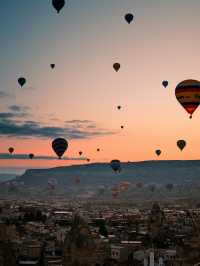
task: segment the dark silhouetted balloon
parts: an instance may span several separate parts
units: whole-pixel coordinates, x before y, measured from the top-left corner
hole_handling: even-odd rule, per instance
[[[152,184],[150,186],[149,184],[149,189],[152,193],[153,192],[156,190],[156,185]]]
[[[173,190],[174,185],[170,183],[171,184],[167,184],[166,187],[166,189],[170,191]]]
[[[143,183],[142,182],[138,182],[136,185],[136,187],[140,189],[143,188]]]
[[[99,195],[103,195],[105,193],[106,187],[104,185],[100,185],[98,188],[98,193]]]
[[[29,156],[30,159],[33,159],[34,158],[34,154],[32,153],[30,153]]]
[[[120,172],[121,170],[121,162],[118,160],[112,160],[110,164],[112,169],[113,169],[114,172]]]
[[[155,152],[157,156],[160,156],[162,152],[161,150],[156,150]]]
[[[196,80],[186,80],[178,84],[175,90],[175,94],[178,101],[186,111],[190,114],[190,118],[192,118],[192,115],[200,104],[200,82]]]
[[[97,152],[100,152],[100,148],[97,148]]]
[[[80,177],[76,176],[75,179],[75,183],[78,184],[80,183]]]
[[[52,0],[52,4],[55,9],[56,9],[57,13],[59,13],[62,8],[63,8],[65,4],[65,0]]]
[[[122,124],[121,129],[124,129],[124,126]]]
[[[79,152],[80,157],[83,153],[82,151],[79,151]]]
[[[114,63],[113,66],[114,69],[117,73],[119,71],[120,67],[121,67],[119,63]]]
[[[186,141],[184,140],[178,140],[177,143],[178,148],[182,151],[186,146]]]
[[[117,109],[120,110],[122,108],[119,104],[119,106],[117,106]]]
[[[90,162],[90,160],[91,159],[87,158],[87,162]]]
[[[134,16],[134,15],[130,13],[129,13],[125,15],[125,19],[129,25],[133,20]]]
[[[11,154],[14,152],[14,148],[13,147],[9,147],[8,152],[9,150],[10,155]]]
[[[18,80],[19,85],[22,87],[25,85],[26,81],[26,79],[22,77],[21,76]]]
[[[53,70],[55,68],[55,64],[52,64],[50,65]]]
[[[57,139],[53,140],[52,145],[52,147],[54,151],[57,155],[60,160],[61,158],[67,149],[68,148],[68,144],[67,140],[66,140],[63,138],[55,138]]]
[[[162,85],[166,88],[168,86],[169,82],[166,80],[165,79],[162,83]]]

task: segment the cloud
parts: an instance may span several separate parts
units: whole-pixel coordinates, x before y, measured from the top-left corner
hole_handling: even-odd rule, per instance
[[[27,112],[29,109],[29,107],[25,106],[11,105],[10,107],[9,105],[9,110],[13,112]]]
[[[89,120],[72,120],[68,122],[65,126],[47,126],[41,123],[36,121],[26,120],[26,117],[31,115],[24,111],[28,109],[25,107],[13,106],[9,108],[13,112],[4,112],[0,113],[0,135],[3,136],[23,138],[49,138],[64,137],[68,139],[87,139],[95,137],[115,134],[115,132],[110,131],[99,128],[95,123]]]
[[[17,122],[16,117],[17,119],[19,118],[23,118],[27,117],[27,113],[17,113],[7,112],[3,112],[1,113],[0,114],[0,124],[3,126],[4,123],[8,123],[10,124],[15,122],[16,124]],[[0,129],[1,131],[1,127]]]
[[[11,155],[7,153],[0,153],[0,160],[10,160],[14,159],[17,160],[31,160],[30,158],[29,158],[28,154],[13,154]],[[58,160],[58,157],[52,156],[46,156],[43,155],[39,156],[35,156],[32,160],[53,160]],[[77,158],[75,157],[63,157],[62,160],[77,160],[84,161],[88,158],[82,157]]]
[[[89,120],[69,120],[64,122],[67,124],[84,124],[93,123],[93,121]]]

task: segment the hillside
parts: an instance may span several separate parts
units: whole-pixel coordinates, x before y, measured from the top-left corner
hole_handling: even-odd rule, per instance
[[[110,167],[110,165],[105,163],[98,163],[81,165],[62,167],[53,168],[47,169],[32,169],[28,170],[21,176],[17,178],[18,181],[22,181],[25,185],[32,186],[38,186],[42,187],[47,185],[48,179],[55,178],[60,186],[65,186],[69,185],[74,184],[74,179],[77,175],[81,181],[81,185],[89,185],[93,186],[100,185],[112,185],[116,184],[121,181],[129,181],[133,183],[137,182],[152,183],[165,184],[167,183],[182,184],[186,182],[192,182],[194,183],[199,182],[200,176],[200,163],[199,159],[194,161],[154,161],[134,162],[122,163],[122,170],[120,174],[115,174]]]

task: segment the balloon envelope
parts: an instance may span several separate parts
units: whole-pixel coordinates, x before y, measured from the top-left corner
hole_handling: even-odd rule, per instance
[[[175,94],[178,101],[186,111],[190,114],[190,118],[192,118],[192,115],[200,104],[200,82],[196,80],[192,80],[192,79],[190,80],[186,80],[178,84],[175,90]]]
[[[182,151],[185,147],[186,145],[186,141],[184,140],[178,140],[177,143],[178,148]]]
[[[66,140],[63,138],[57,138],[55,139],[54,139],[52,143],[52,147],[54,151],[57,155],[60,160],[61,158],[67,149],[68,148],[68,144],[67,140]]]
[[[150,185],[149,186],[149,190],[152,192],[154,192],[156,188],[156,185],[152,184]]]
[[[53,70],[55,68],[55,64],[52,64],[50,65]]]
[[[121,171],[121,164],[119,160],[112,160],[110,164],[112,169],[114,170],[112,171],[119,172]]]
[[[78,184],[80,183],[80,177],[76,176],[75,179],[75,183]]]
[[[18,80],[19,85],[22,87],[25,85],[26,81],[26,79],[22,77],[21,76]]]
[[[114,63],[113,66],[114,69],[117,73],[119,71],[120,67],[121,67],[119,63]]]
[[[143,188],[143,183],[142,182],[138,182],[136,185],[137,188]]]
[[[155,152],[157,156],[160,156],[162,152],[161,150],[156,150]]]
[[[115,198],[117,198],[119,194],[119,192],[115,191],[112,192],[112,197]]]
[[[166,187],[167,190],[171,191],[173,188],[174,187],[173,184],[167,184]]]
[[[132,22],[134,17],[133,14],[129,13],[125,15],[125,19],[129,25],[131,22]]]
[[[29,156],[30,159],[33,159],[34,158],[34,154],[32,153],[30,153]]]
[[[13,147],[9,147],[8,152],[9,150],[10,155],[11,154],[14,152],[14,148]]]
[[[56,9],[57,13],[59,13],[62,8],[63,8],[65,4],[65,0],[52,0],[52,4],[55,9]]]
[[[81,151],[79,151],[79,155],[81,156],[83,152]]]
[[[168,86],[169,82],[166,80],[165,79],[162,83],[162,85],[166,88]]]

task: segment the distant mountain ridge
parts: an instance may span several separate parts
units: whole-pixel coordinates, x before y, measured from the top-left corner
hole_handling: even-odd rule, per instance
[[[181,184],[185,182],[189,182],[200,183],[200,160],[174,161],[171,160],[167,161],[152,161],[134,162],[122,163],[122,172],[116,175],[111,168],[109,163],[97,163],[81,165],[76,165],[63,167],[59,167],[47,169],[33,169],[27,170],[24,174],[17,178],[18,181],[22,181],[25,185],[32,186],[46,186],[49,179],[55,178],[60,186],[66,186],[74,184],[75,177],[79,177],[81,181],[81,185],[93,186],[104,185],[114,185],[122,181],[128,181],[133,183],[140,182],[140,181],[147,184],[152,183],[164,184],[168,183]]]

